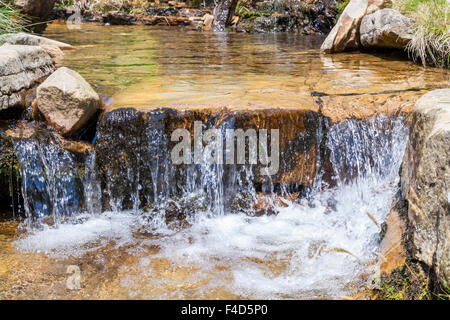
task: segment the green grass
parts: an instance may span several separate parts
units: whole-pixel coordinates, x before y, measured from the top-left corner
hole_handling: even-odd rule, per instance
[[[393,4],[393,8],[398,10],[413,19],[415,23],[414,36],[412,41],[408,44],[407,49],[414,61],[420,62],[424,65],[430,65],[440,67],[450,67],[450,3],[445,0],[395,0]]]
[[[0,0],[0,34],[9,33],[19,32],[24,30],[23,24],[25,20],[18,10],[18,9],[13,6],[10,1]]]

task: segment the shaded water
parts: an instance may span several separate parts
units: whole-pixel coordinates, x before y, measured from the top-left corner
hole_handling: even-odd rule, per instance
[[[75,158],[60,147],[58,141],[37,136],[25,141],[16,141],[15,148],[23,165],[25,208],[29,217],[51,215],[57,227],[42,224],[33,230],[18,227],[17,222],[0,222],[0,298],[210,298],[311,298],[337,298],[357,292],[369,282],[375,266],[380,230],[372,219],[382,224],[397,190],[398,172],[403,156],[408,130],[402,117],[381,115],[364,120],[350,119],[336,123],[324,122],[314,133],[314,141],[328,150],[336,187],[321,189],[322,171],[315,173],[315,185],[301,196],[294,192],[274,193],[267,187],[263,195],[251,183],[227,184],[223,168],[202,166],[187,171],[181,190],[170,191],[172,180],[165,178],[173,173],[164,144],[168,137],[158,128],[159,122],[146,123],[142,135],[123,135],[136,129],[133,121],[117,127],[105,141],[119,149],[100,149],[106,129],[97,136],[96,154],[90,154],[79,169]],[[146,108],[161,105],[235,103],[246,106],[266,105],[274,107],[307,108],[312,91],[340,96],[348,94],[357,95],[363,109],[364,99],[379,95],[406,100],[432,88],[448,86],[448,72],[440,70],[420,67],[408,62],[391,61],[387,58],[360,54],[321,56],[317,49],[322,39],[283,34],[272,35],[216,34],[191,32],[181,29],[83,26],[81,30],[68,31],[62,26],[52,25],[47,31],[47,36],[76,45],[78,50],[68,53],[63,64],[78,71],[104,96],[114,96],[112,107],[127,106]],[[251,210],[231,211],[227,205],[227,192],[250,195],[244,201],[262,199],[272,205],[276,214],[257,215]],[[118,159],[126,145],[134,151],[127,165],[106,173],[106,182],[99,183],[98,152],[117,152],[110,155]],[[81,269],[81,290],[67,290],[67,268],[71,264]],[[186,211],[194,207],[181,223],[173,225],[166,215],[171,212]],[[252,182],[252,169],[244,166],[240,175]],[[153,205],[143,207],[145,198]]]

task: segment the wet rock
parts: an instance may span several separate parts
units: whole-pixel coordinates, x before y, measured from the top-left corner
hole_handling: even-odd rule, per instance
[[[360,34],[361,45],[365,47],[370,47],[396,49],[404,49],[411,40],[413,36],[412,26],[413,24],[412,20],[404,16],[395,10],[389,9],[382,9],[364,17],[361,23]]]
[[[321,49],[326,53],[332,53],[356,50],[360,47],[360,27],[363,17],[367,14],[371,13],[380,8],[382,8],[387,4],[387,0],[351,0],[343,12],[332,30],[323,43]]]
[[[438,278],[447,282],[450,280],[450,249],[449,245],[450,233],[450,162],[450,89],[441,89],[425,94],[417,103],[412,114],[410,135],[401,173],[401,182],[402,194],[408,202],[408,229],[410,250],[413,258],[424,263],[435,273]]]
[[[35,32],[42,32],[46,27],[46,21],[48,21],[50,15],[55,4],[56,0],[14,0],[14,4],[20,8],[22,13],[29,17],[32,24],[36,24],[31,28]]]
[[[104,15],[103,16],[103,22],[108,24],[115,25],[132,25],[136,20],[137,19],[133,16],[119,11],[112,11],[114,12],[109,12]]]
[[[215,31],[225,31],[226,27],[228,27],[231,23],[238,0],[221,0],[217,5],[215,9],[213,29]]]
[[[15,107],[25,107],[27,91],[31,89],[40,81],[54,71],[54,67],[50,57],[44,49],[38,46],[12,45],[5,45],[0,47],[0,110]]]
[[[35,35],[24,33],[16,33],[14,34],[7,34],[0,36],[0,44],[21,45],[40,46],[48,53],[52,60],[54,64],[59,64],[64,55],[63,51],[68,50],[72,50],[76,48],[68,44]]]
[[[14,152],[14,148],[11,140],[9,136],[0,128],[0,210],[11,210],[10,206],[13,202],[13,197],[17,198],[17,195],[14,189],[14,185],[17,184],[19,176],[19,169],[18,160]],[[16,198],[15,204],[16,205],[18,204]]]
[[[85,80],[76,72],[67,68],[63,67],[54,72],[49,78],[37,88],[37,107],[50,125],[66,136],[73,134],[90,120],[93,115],[101,108],[101,101],[99,96]]]

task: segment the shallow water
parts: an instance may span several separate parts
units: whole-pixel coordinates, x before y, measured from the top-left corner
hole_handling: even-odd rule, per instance
[[[143,107],[180,104],[220,104],[235,103],[246,105],[264,104],[270,106],[298,107],[313,91],[330,95],[371,95],[386,92],[394,95],[419,95],[423,93],[417,91],[448,87],[450,79],[450,72],[446,70],[421,67],[409,61],[399,61],[398,55],[375,55],[355,53],[323,55],[318,50],[324,38],[315,36],[302,36],[295,34],[257,34],[196,32],[185,28],[170,28],[135,26],[106,26],[84,25],[80,30],[69,30],[63,25],[51,25],[46,31],[46,36],[75,45],[78,50],[68,53],[64,61],[65,65],[78,71],[104,95],[113,97],[113,107]]]
[[[140,211],[106,212],[102,214],[83,213],[70,223],[28,231],[22,229],[17,222],[6,220],[0,221],[0,298],[55,298],[210,299],[259,298],[292,299],[337,298],[354,293],[368,285],[374,270],[380,230],[371,217],[380,224],[385,219],[397,188],[398,172],[406,141],[407,132],[402,119],[397,119],[389,141],[385,139],[383,126],[361,128],[356,122],[349,121],[332,128],[328,137],[334,163],[341,169],[350,168],[361,176],[352,183],[342,182],[334,189],[317,192],[314,197],[291,202],[288,198],[279,206],[277,215],[249,216],[245,214],[220,214],[201,212],[187,219],[184,225],[172,228]],[[46,36],[76,45],[77,51],[68,52],[63,64],[78,71],[104,96],[111,107],[132,106],[138,108],[161,105],[231,103],[285,107],[298,107],[313,92],[359,99],[380,95],[394,98],[419,95],[433,88],[448,87],[449,71],[420,67],[410,62],[366,54],[320,55],[318,48],[323,38],[286,34],[260,35],[199,33],[180,28],[126,27],[85,25],[79,30],[68,30],[62,25],[51,25],[46,32]],[[80,269],[80,289],[68,290],[70,265]],[[384,144],[377,152],[371,146],[377,139]]]

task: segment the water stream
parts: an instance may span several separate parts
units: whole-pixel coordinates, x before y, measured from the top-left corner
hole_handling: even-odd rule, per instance
[[[285,132],[291,135],[280,156],[285,170],[291,170],[290,159],[304,153],[303,161],[313,168],[295,184],[284,176],[260,179],[257,166],[196,164],[175,167],[170,158],[170,135],[174,121],[202,119],[205,128],[233,128],[243,121],[239,116],[242,110],[224,111],[225,116],[207,117],[195,112],[168,111],[158,107],[182,104],[240,104],[251,108],[262,105],[288,109],[312,97],[311,91],[338,96],[349,92],[364,99],[389,92],[390,99],[407,99],[433,86],[446,86],[449,76],[405,62],[400,63],[360,54],[326,59],[317,52],[318,40],[287,35],[218,35],[159,29],[117,27],[111,32],[94,25],[70,32],[60,26],[50,26],[47,36],[77,45],[80,49],[67,55],[65,64],[83,74],[109,102],[109,113],[99,124],[93,151],[81,157],[62,148],[59,137],[37,130],[28,139],[13,139],[15,151],[21,164],[24,221],[20,223],[9,220],[0,222],[0,298],[82,298],[211,299],[222,298],[291,299],[338,298],[362,290],[371,280],[379,248],[380,226],[385,219],[395,195],[408,134],[408,125],[403,114],[374,114],[364,119],[352,118],[338,120],[318,109],[298,118],[288,115],[295,126]],[[66,290],[67,266],[75,266],[81,270],[80,290]],[[413,71],[417,74],[417,81],[408,83]],[[359,61],[349,61],[349,57],[358,57]]]

